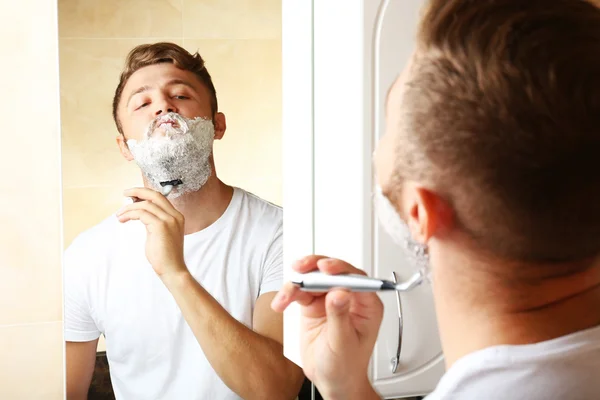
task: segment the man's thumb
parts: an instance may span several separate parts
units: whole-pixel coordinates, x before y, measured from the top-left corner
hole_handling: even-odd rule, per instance
[[[344,290],[334,290],[327,294],[326,299],[326,304],[328,340],[330,346],[333,352],[340,353],[348,351],[354,344],[356,340],[356,333],[350,318],[350,302],[352,294]]]

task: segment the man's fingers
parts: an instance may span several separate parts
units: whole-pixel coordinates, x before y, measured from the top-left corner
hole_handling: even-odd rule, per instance
[[[309,255],[295,262],[292,267],[296,272],[303,273],[309,272],[313,270],[317,269],[317,264],[316,266],[318,260],[327,258],[329,257],[318,255]]]
[[[274,298],[271,304],[272,309],[277,312],[283,312],[292,302],[296,302],[305,307],[310,305],[315,299],[324,295],[324,293],[313,293],[301,291],[298,286],[290,282],[286,282]]]
[[[350,317],[350,306],[352,294],[344,290],[333,290],[327,294],[325,301],[328,328],[327,330],[328,342],[331,349],[335,354],[342,354],[355,347],[358,335]]]
[[[161,223],[160,219],[154,215],[144,210],[132,210],[124,213],[119,216],[118,220],[123,223],[132,220],[140,220],[143,224],[147,226],[152,224]]]
[[[357,274],[366,275],[365,272],[344,261],[319,255],[311,255],[301,259],[294,263],[292,267],[296,272],[305,273],[313,271],[318,269],[322,272],[329,274]]]
[[[146,200],[154,203],[161,207],[164,211],[171,215],[175,217],[179,217],[179,213],[165,196],[158,192],[147,188],[132,188],[124,191],[124,195],[128,197],[137,198],[141,200]]]
[[[366,275],[366,273],[359,269],[344,261],[337,259],[328,258],[324,259],[317,260],[317,266],[319,270],[325,273],[333,275],[338,274],[355,274]]]
[[[138,210],[143,210],[148,212],[154,215],[163,221],[167,222],[174,217],[168,213],[155,203],[148,201],[141,201],[126,206],[122,208],[118,213],[117,211],[117,217],[129,211]]]

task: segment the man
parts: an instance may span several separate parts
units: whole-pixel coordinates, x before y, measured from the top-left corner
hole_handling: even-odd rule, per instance
[[[421,22],[416,51],[408,67],[389,91],[387,106],[387,131],[374,156],[378,183],[381,187],[383,211],[391,211],[391,217],[380,220],[400,242],[407,242],[403,229],[427,250],[440,333],[448,371],[428,399],[524,399],[531,400],[599,398],[600,390],[600,174],[596,158],[600,147],[600,10],[584,0],[432,0]],[[279,312],[295,300],[302,306],[302,354],[305,372],[326,399],[363,400],[380,398],[368,382],[367,369],[382,317],[382,304],[376,295],[333,290],[323,296],[303,292],[287,282],[271,305]],[[357,273],[361,271],[341,261],[311,255],[293,266],[298,273],[317,269],[327,274]]]
[[[222,139],[226,128],[225,116],[218,111],[215,88],[199,54],[192,55],[174,43],[158,43],[136,47],[129,55],[114,97],[113,114],[119,133],[117,140],[121,154],[141,167],[145,187],[126,190],[124,194],[135,201],[76,239],[65,254],[65,326],[68,399],[86,398],[94,367],[98,337],[104,333],[113,386],[117,399],[294,399],[304,378],[301,369],[285,358],[282,349],[282,316],[269,309],[270,302],[282,283],[282,210],[238,188],[228,186],[218,179],[212,154],[213,139]]]

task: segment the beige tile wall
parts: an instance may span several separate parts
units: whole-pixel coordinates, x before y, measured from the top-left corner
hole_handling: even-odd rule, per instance
[[[216,87],[220,110],[226,114],[228,128],[223,140],[215,143],[215,158],[218,175],[227,183],[241,187],[277,204],[281,204],[282,188],[281,161],[281,0],[58,0],[59,9],[60,64],[63,141],[64,216],[65,246],[69,245],[76,235],[107,217],[122,205],[122,190],[141,183],[139,170],[120,156],[115,141],[117,134],[111,115],[112,97],[124,59],[129,50],[137,44],[171,40],[192,52],[199,51],[205,60]]]
[[[3,55],[0,78],[0,106],[5,115],[1,132],[0,167],[4,177],[0,198],[0,308],[0,349],[4,350],[0,362],[0,399],[40,399],[57,400],[63,398],[63,373],[64,369],[62,323],[61,223],[60,138],[58,67],[58,41],[55,0],[22,0],[17,2],[2,2],[2,9],[11,11],[0,13],[0,35],[5,38],[2,51]]]

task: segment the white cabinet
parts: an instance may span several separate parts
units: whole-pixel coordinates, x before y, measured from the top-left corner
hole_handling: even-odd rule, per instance
[[[403,332],[399,366],[394,374],[391,368],[391,358],[397,350],[399,337],[398,308],[396,302],[396,294],[384,293],[381,297],[385,305],[384,319],[373,356],[372,378],[379,392],[386,397],[398,397],[431,392],[444,371],[444,364],[437,329],[431,288],[428,283],[401,295],[401,306],[403,317]],[[414,48],[417,23],[423,0],[383,0],[379,6],[374,21],[369,17],[365,24],[366,43],[372,43],[371,56],[372,66],[370,86],[373,92],[373,125],[372,134],[375,141],[384,134],[384,122],[385,98],[389,88],[408,59]],[[393,271],[397,273],[400,280],[408,279],[412,271],[403,264],[402,256],[386,234],[380,228],[375,220],[372,242],[373,256],[372,267],[369,272],[374,276],[390,279]],[[373,7],[374,1],[366,0],[365,8]]]
[[[402,256],[377,224],[372,204],[373,176],[371,157],[374,147],[384,128],[384,101],[388,89],[406,63],[414,47],[417,20],[423,0],[315,0],[311,1],[283,0],[283,101],[285,265],[289,266],[294,259],[309,253],[323,254],[343,259],[366,271],[372,276],[390,279],[395,271],[401,281],[408,278],[413,271],[404,268]],[[391,360],[397,353],[399,335],[398,310],[395,292],[380,295],[385,305],[385,316],[371,364],[371,379],[380,393],[388,399],[429,393],[435,387],[444,370],[430,286],[423,285],[401,296],[404,327],[400,360],[396,373],[392,373]],[[285,353],[299,364],[298,327],[298,308],[294,307],[285,313]]]

